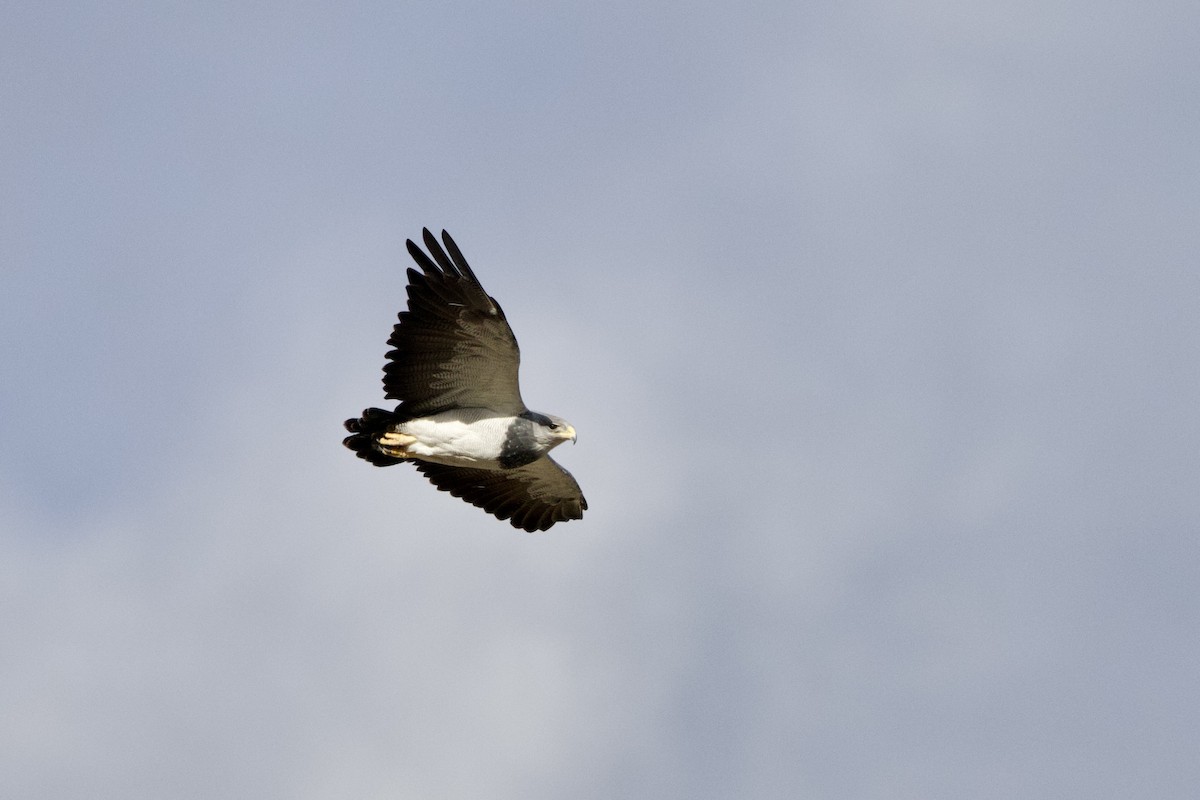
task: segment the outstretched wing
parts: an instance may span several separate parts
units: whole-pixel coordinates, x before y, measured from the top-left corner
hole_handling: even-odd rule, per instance
[[[416,466],[436,487],[487,511],[502,520],[509,520],[513,526],[530,532],[548,529],[557,522],[582,518],[587,502],[573,476],[547,455],[525,466],[504,470],[486,470],[454,467],[430,462],[417,462]]]
[[[384,383],[387,398],[401,401],[400,412],[415,417],[461,407],[483,407],[516,415],[525,410],[518,386],[519,347],[498,303],[486,293],[449,234],[442,231],[445,251],[428,229],[422,231],[428,255],[410,239],[406,247],[421,271],[408,268],[408,310],[401,312],[388,343],[394,348],[387,355]]]

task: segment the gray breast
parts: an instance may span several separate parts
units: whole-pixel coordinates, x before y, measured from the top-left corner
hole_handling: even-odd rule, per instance
[[[538,447],[535,435],[536,422],[530,419],[522,417],[515,417],[507,430],[501,449],[499,461],[501,467],[508,469],[526,465],[538,459],[542,453]]]

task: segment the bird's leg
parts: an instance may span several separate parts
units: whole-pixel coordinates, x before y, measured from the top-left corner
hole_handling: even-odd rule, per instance
[[[378,435],[376,442],[377,448],[386,455],[397,458],[404,458],[408,456],[407,447],[417,441],[416,437],[395,431],[388,431]]]

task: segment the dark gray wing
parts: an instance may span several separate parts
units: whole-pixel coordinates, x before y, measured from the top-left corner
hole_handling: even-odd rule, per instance
[[[518,386],[519,348],[499,304],[486,293],[449,234],[442,231],[445,251],[428,229],[422,231],[428,255],[409,239],[406,247],[421,271],[408,268],[408,310],[401,312],[388,344],[394,348],[387,354],[384,382],[387,398],[401,401],[400,411],[410,416],[420,416],[460,407],[481,407],[517,414],[525,410]]]
[[[416,466],[436,487],[487,511],[502,520],[509,520],[514,527],[530,531],[546,530],[557,522],[582,518],[587,503],[574,477],[547,455],[523,467],[503,470],[486,470],[454,467],[430,462],[416,462]]]

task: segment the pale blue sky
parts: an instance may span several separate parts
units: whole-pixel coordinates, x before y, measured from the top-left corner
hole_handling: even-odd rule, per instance
[[[25,4],[0,24],[0,335],[0,795],[27,798],[928,798],[1191,797],[1200,780],[1194,749],[1200,734],[1200,423],[1200,53],[1200,12],[1193,3],[781,3],[449,4]],[[558,451],[592,504],[585,519],[529,536],[435,490],[409,468],[371,469],[341,447],[341,420],[383,400],[379,378],[390,327],[404,300],[405,238],[447,227],[512,322],[523,349],[525,400],[576,425],[578,445]]]

